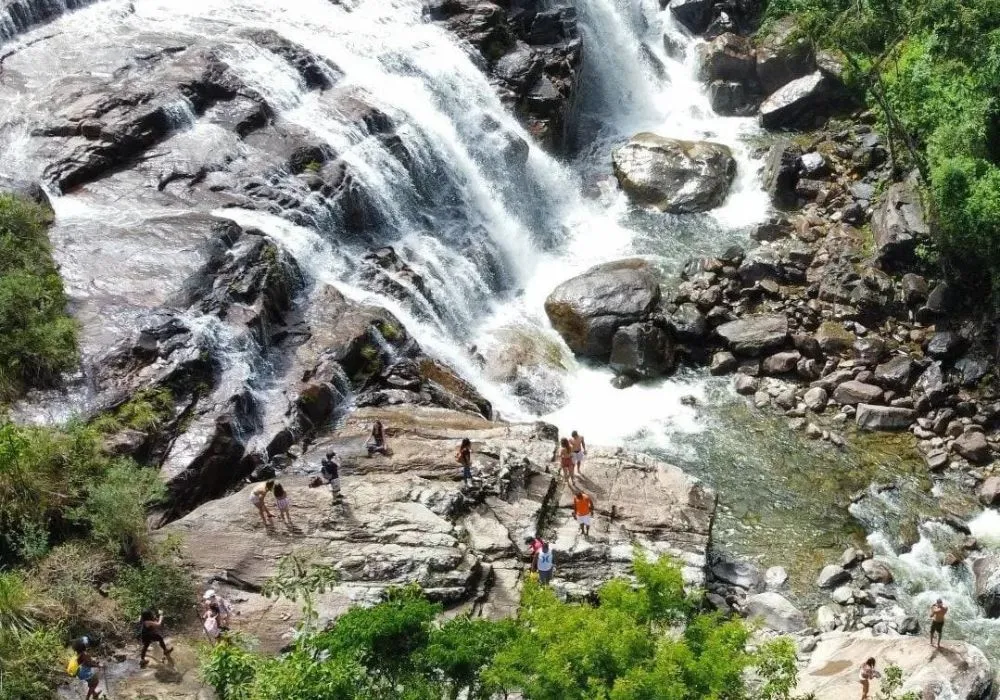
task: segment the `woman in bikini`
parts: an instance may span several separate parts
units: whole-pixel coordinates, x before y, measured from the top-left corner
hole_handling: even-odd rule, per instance
[[[861,700],[868,700],[869,696],[870,682],[873,678],[880,678],[881,674],[875,669],[876,659],[873,657],[868,659],[862,666],[859,673],[859,679],[862,689],[862,693]]]
[[[275,482],[272,479],[265,482],[257,484],[253,489],[251,495],[250,502],[257,509],[263,524],[267,527],[274,516],[267,507],[264,500],[267,494],[273,491]]]
[[[574,464],[571,446],[567,438],[562,438],[559,454],[560,465],[564,475],[568,482],[572,484],[575,480],[574,475]]]

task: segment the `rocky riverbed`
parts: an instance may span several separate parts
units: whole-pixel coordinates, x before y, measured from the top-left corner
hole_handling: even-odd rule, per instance
[[[922,631],[894,569],[898,561],[864,542],[864,532],[886,533],[894,556],[917,544],[929,518],[955,535],[946,566],[970,569],[984,614],[1000,614],[996,560],[965,524],[976,506],[1000,504],[1000,477],[991,471],[1000,441],[1000,397],[994,389],[995,346],[989,320],[961,301],[925,258],[931,232],[913,176],[895,170],[890,147],[844,89],[839,58],[815,53],[787,22],[754,39],[759,3],[674,0],[639,28],[591,3],[405,2],[393,10],[363,2],[308,2],[286,15],[262,0],[192,6],[142,2],[75,3],[57,9],[20,0],[2,4],[3,94],[10,105],[0,131],[12,188],[51,202],[56,217],[50,236],[81,332],[82,371],[60,392],[31,396],[15,410],[23,420],[50,420],[116,408],[143,391],[167,390],[173,410],[153,431],[124,430],[107,448],[160,468],[171,497],[154,518],[159,534],[180,536],[182,559],[201,583],[221,587],[240,605],[240,627],[276,651],[288,641],[296,607],[259,595],[282,555],[296,551],[337,567],[341,581],[319,601],[323,620],[380,596],[387,586],[416,583],[453,611],[508,615],[517,603],[528,534],[543,533],[557,549],[556,591],[580,599],[611,577],[627,573],[636,550],[679,557],[690,584],[707,587],[709,603],[797,637],[804,671],[799,689],[838,700],[854,678],[859,654],[896,660],[923,689],[946,680],[958,698],[985,698],[992,677],[986,657],[969,643],[934,656],[912,634]],[[680,436],[667,450],[593,446],[579,481],[596,501],[598,518],[590,539],[578,536],[554,456],[560,429],[537,419],[572,402],[569,373],[606,370],[617,391],[641,391],[680,373],[710,386],[684,407],[697,420],[746,432],[743,441],[720,452],[718,437]],[[593,157],[581,142],[618,82],[665,95],[693,77],[712,124],[679,133],[648,124],[624,139],[605,123]],[[587,186],[643,224],[645,241],[581,267],[596,237],[566,231],[592,204],[552,154],[579,165]],[[762,567],[763,539],[751,545],[726,531],[746,525],[747,482],[801,522],[774,518],[762,532],[802,540]],[[249,503],[249,482],[274,476],[290,491],[294,527],[263,527]],[[770,214],[744,229],[721,225],[712,212],[762,181]],[[770,458],[788,441],[804,463],[756,481],[732,473],[748,452]],[[343,501],[307,484],[329,448],[343,457]],[[703,404],[729,381],[748,403],[728,425]],[[541,283],[545,285],[544,329],[510,312]],[[387,425],[393,456],[364,457],[363,442],[375,419]],[[463,488],[453,453],[464,436],[473,441],[475,484]],[[531,263],[566,257],[573,273],[541,274]],[[660,250],[677,247],[697,252],[682,265],[665,264]],[[474,349],[484,318],[499,328],[482,351]],[[734,141],[716,116],[730,116],[749,130]],[[628,38],[621,47],[587,43],[588,37]],[[621,54],[629,77],[598,52]]]

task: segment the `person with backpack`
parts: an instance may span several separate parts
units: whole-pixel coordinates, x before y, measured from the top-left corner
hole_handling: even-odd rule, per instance
[[[172,647],[168,648],[165,642],[163,631],[163,615],[162,611],[155,612],[151,609],[146,609],[141,614],[138,626],[138,636],[142,645],[140,655],[140,667],[144,668],[148,663],[146,656],[150,646],[155,643],[160,645],[165,660],[172,662],[171,653],[173,651]]]
[[[456,461],[462,466],[462,477],[464,486],[469,488],[472,484],[472,446],[469,438],[464,438],[461,443],[456,455]]]
[[[72,647],[74,654],[67,667],[67,673],[87,683],[87,689],[86,700],[97,699],[103,697],[99,687],[99,671],[102,666],[88,652],[89,639],[84,637],[74,641]]]
[[[543,585],[548,585],[552,576],[554,568],[554,563],[553,552],[548,542],[543,542],[541,548],[536,552],[533,564],[533,570],[537,571],[540,583]]]

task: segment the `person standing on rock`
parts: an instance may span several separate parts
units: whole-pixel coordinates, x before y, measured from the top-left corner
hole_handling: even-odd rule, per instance
[[[536,569],[536,556],[539,550],[543,547],[544,541],[537,533],[535,536],[530,536],[525,539],[525,543],[529,548],[529,561],[530,571],[534,572]]]
[[[163,615],[162,611],[155,612],[151,609],[146,609],[141,613],[139,625],[139,638],[142,645],[140,653],[140,667],[145,667],[148,662],[146,658],[149,647],[155,643],[160,645],[165,660],[171,661],[172,648],[168,648],[164,640]]]
[[[330,486],[334,500],[339,500],[341,497],[341,487],[339,471],[340,466],[334,451],[328,451],[321,463],[321,476]]]
[[[933,647],[935,634],[937,635],[937,648],[941,648],[941,639],[946,615],[948,611],[948,607],[944,604],[942,599],[937,599],[930,609],[930,617],[931,621],[930,632],[930,643]]]
[[[881,674],[875,668],[876,662],[875,658],[871,656],[862,666],[859,673],[859,679],[862,689],[862,693],[861,700],[868,700],[869,696],[870,683],[872,679],[881,678]]]
[[[456,461],[462,466],[462,477],[465,488],[472,486],[472,446],[470,438],[464,438],[456,454]]]
[[[279,520],[283,521],[291,528],[292,522],[290,514],[290,499],[284,487],[279,483],[275,483],[274,488],[274,494],[279,515]]]
[[[388,456],[390,453],[386,440],[384,427],[380,420],[376,420],[373,426],[370,437],[366,443],[366,447],[369,458],[375,454],[378,453]]]
[[[582,473],[582,464],[587,451],[584,437],[573,429],[570,440],[575,468],[577,473]]]
[[[574,473],[574,463],[570,444],[568,438],[562,438],[560,445],[559,458],[562,471],[567,480],[571,485],[575,482]]]
[[[265,482],[257,484],[252,491],[250,501],[258,511],[263,524],[267,527],[274,516],[267,507],[265,501],[265,496],[274,490],[274,480],[269,480]]]
[[[579,525],[579,533],[588,537],[592,518],[594,503],[589,495],[580,490],[577,490],[574,498],[574,511],[576,519]]]
[[[554,568],[554,562],[553,553],[548,542],[543,542],[541,547],[535,554],[533,565],[533,570],[537,571],[541,585],[548,585],[551,579]]]

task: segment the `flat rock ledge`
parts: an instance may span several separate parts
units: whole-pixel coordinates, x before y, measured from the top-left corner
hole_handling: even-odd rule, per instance
[[[806,696],[812,693],[816,700],[841,700],[859,695],[858,671],[862,662],[871,656],[878,660],[878,668],[883,671],[889,665],[897,665],[902,669],[905,680],[903,691],[916,691],[920,698],[952,698],[956,700],[985,700],[992,697],[993,677],[989,661],[979,649],[967,643],[949,640],[938,650],[930,646],[924,636],[916,637],[888,636],[873,637],[862,633],[831,633],[819,642],[807,667],[800,672],[796,694]],[[874,681],[870,694],[874,698],[880,685]]]
[[[527,552],[524,539],[538,530],[555,548],[556,571],[552,585],[560,594],[574,598],[590,595],[602,582],[630,572],[636,546],[652,556],[667,554],[680,560],[687,582],[701,586],[717,497],[711,490],[676,467],[644,456],[620,451],[591,450],[578,483],[596,502],[596,515],[589,539],[579,536],[571,510],[572,493],[559,475],[555,455],[557,431],[548,424],[504,424],[449,409],[400,406],[361,409],[351,414],[341,428],[317,441],[279,480],[290,494],[293,529],[281,524],[265,529],[249,501],[251,486],[201,506],[159,532],[181,537],[181,558],[199,579],[227,591],[240,609],[239,627],[260,639],[264,648],[278,649],[288,641],[298,613],[295,605],[264,599],[258,592],[284,555],[297,551],[339,570],[340,582],[319,600],[322,619],[331,620],[352,605],[378,602],[387,587],[416,583],[447,607],[495,617],[512,614],[517,606]],[[333,504],[329,488],[307,486],[323,453],[334,448],[342,460],[342,503]],[[386,424],[392,457],[364,457],[364,440],[376,418]],[[454,455],[462,437],[473,440],[475,485],[464,489]]]

